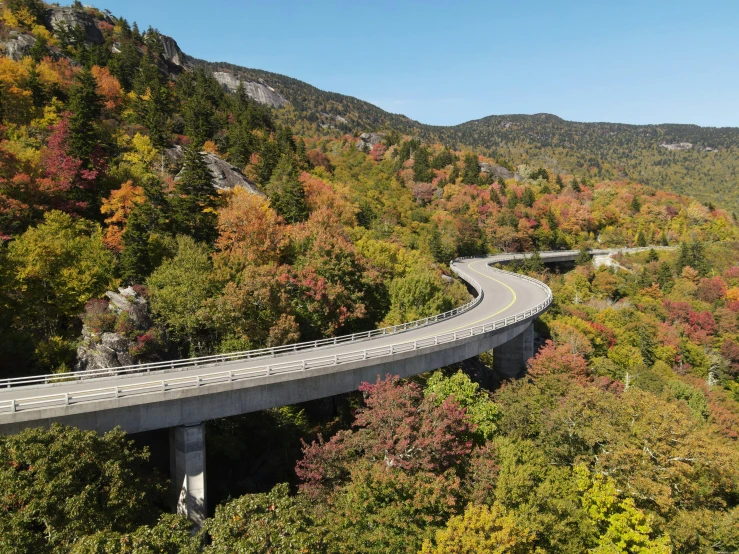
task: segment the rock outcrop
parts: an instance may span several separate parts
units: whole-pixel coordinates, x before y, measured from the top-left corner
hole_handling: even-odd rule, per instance
[[[16,32],[18,31],[10,31],[8,38],[0,44],[0,48],[2,49],[3,55],[15,61],[19,61],[24,57],[29,54],[31,49],[37,40],[32,35]]]
[[[160,39],[162,46],[164,59],[171,65],[184,69],[186,64],[185,63],[186,57],[174,39],[165,35],[160,35]]]
[[[215,79],[225,88],[232,93],[239,89],[239,82],[243,83],[246,94],[254,101],[276,108],[282,108],[287,104],[288,100],[273,88],[263,82],[259,82],[249,81],[241,79],[236,75],[229,72],[217,71],[212,73]]]
[[[480,171],[494,176],[498,178],[507,179],[514,178],[514,173],[505,168],[500,165],[482,162],[478,165],[480,165]]]
[[[49,9],[46,14],[46,25],[57,33],[64,30],[69,30],[76,27],[80,27],[84,28],[87,40],[94,44],[99,45],[104,43],[104,37],[94,18],[85,12],[69,7],[60,7],[56,6]]]
[[[693,145],[692,143],[684,142],[679,143],[675,143],[671,144],[664,143],[660,144],[661,147],[670,150],[679,151],[684,150],[688,150],[692,149]]]
[[[242,187],[249,192],[261,196],[266,196],[258,187],[255,183],[246,177],[241,170],[233,166],[221,158],[211,153],[202,151],[201,154],[204,158],[210,170],[213,177],[213,186],[219,190],[230,190],[238,186]],[[184,157],[183,148],[179,145],[166,150],[167,155],[173,163],[177,166],[181,165],[181,161]]]
[[[131,353],[134,345],[130,339],[118,332],[106,332],[98,333],[83,325],[81,342],[77,349],[77,362],[75,366],[75,371],[82,371],[134,365],[135,361]],[[149,313],[148,302],[134,291],[132,287],[127,288],[119,288],[117,292],[111,291],[105,292],[109,300],[108,309],[117,316],[126,312],[133,328],[144,331],[152,325]]]
[[[359,136],[359,140],[357,144],[357,149],[368,152],[378,143],[382,141],[384,137],[382,134],[376,133],[363,133]]]

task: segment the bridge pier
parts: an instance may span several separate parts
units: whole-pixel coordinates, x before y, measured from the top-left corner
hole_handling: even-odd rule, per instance
[[[534,340],[533,323],[530,323],[525,330],[510,340],[493,349],[493,368],[501,377],[514,378],[518,377],[525,372],[528,359],[534,356]]]
[[[194,425],[184,425],[170,428],[170,473],[174,511],[185,516],[199,528],[203,523],[207,515],[206,495],[205,440],[205,422]]]

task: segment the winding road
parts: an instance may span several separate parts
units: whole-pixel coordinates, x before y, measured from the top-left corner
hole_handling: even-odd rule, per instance
[[[477,291],[476,297],[467,305],[440,315],[394,327],[339,338],[261,350],[76,373],[72,375],[50,375],[0,380],[0,433],[7,434],[32,426],[47,426],[56,421],[99,431],[120,427],[131,433],[197,422],[325,397],[355,390],[362,381],[374,381],[378,375],[395,374],[406,377],[457,362],[492,349],[504,359],[507,344],[526,331],[531,332],[530,322],[550,306],[552,294],[546,285],[528,277],[493,268],[490,264],[511,262],[531,254],[503,254],[494,256],[452,260],[450,269]],[[574,261],[579,251],[540,252],[544,262]],[[509,374],[515,376],[523,363],[519,361]],[[615,251],[599,250],[592,254],[607,254]]]

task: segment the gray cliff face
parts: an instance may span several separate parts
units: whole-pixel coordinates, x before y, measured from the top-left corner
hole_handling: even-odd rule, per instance
[[[357,149],[362,151],[369,152],[376,144],[381,142],[384,138],[382,134],[374,133],[363,133],[359,136],[359,140],[357,144]]]
[[[203,151],[201,154],[205,160],[210,170],[213,177],[213,187],[219,190],[230,190],[239,186],[251,193],[260,196],[266,196],[258,187],[255,183],[246,177],[240,169],[230,164],[216,155]],[[180,166],[184,157],[183,148],[179,145],[166,150],[166,154],[175,166]]]
[[[218,71],[213,73],[214,78],[225,88],[231,92],[236,92],[240,82],[242,82],[246,93],[252,100],[276,108],[282,108],[287,104],[288,100],[271,87],[262,82],[258,82],[242,80],[236,75],[229,72]]]
[[[181,68],[185,68],[185,56],[174,39],[165,35],[161,35],[160,39],[163,49],[163,57],[168,63]]]
[[[9,34],[9,38],[0,44],[0,48],[5,56],[15,61],[19,61],[29,53],[36,40],[32,35],[20,33],[16,31],[11,31]]]
[[[75,366],[75,371],[92,370],[134,365],[135,361],[130,353],[133,345],[131,340],[119,333],[113,332],[105,332],[98,334],[83,325],[82,334],[82,339],[77,349],[77,362]],[[126,312],[135,328],[143,330],[151,326],[151,320],[147,301],[136,293],[132,287],[119,288],[118,292],[111,291],[105,292],[109,300],[108,309],[116,315]]]
[[[95,20],[89,15],[82,11],[76,10],[70,7],[52,7],[47,12],[45,21],[48,27],[58,32],[64,29],[71,29],[75,27],[80,27],[84,28],[88,42],[99,45],[104,43],[104,37]]]

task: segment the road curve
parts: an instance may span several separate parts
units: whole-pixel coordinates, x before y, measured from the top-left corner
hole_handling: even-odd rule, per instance
[[[36,424],[46,425],[52,420],[65,420],[68,415],[80,416],[86,413],[132,405],[156,403],[181,397],[186,391],[188,396],[207,395],[219,385],[227,384],[242,387],[269,385],[270,381],[305,380],[315,374],[340,373],[346,368],[359,366],[384,368],[389,360],[408,355],[431,354],[448,350],[477,336],[495,334],[531,319],[546,309],[551,301],[551,291],[542,283],[523,276],[491,268],[490,263],[505,261],[500,256],[482,258],[459,259],[452,262],[452,270],[479,292],[478,296],[465,311],[442,320],[417,323],[414,328],[364,338],[360,336],[349,342],[235,360],[188,360],[189,366],[162,369],[46,383],[60,376],[42,376],[34,380],[5,380],[5,389],[0,389],[0,433]],[[444,356],[439,356],[441,366],[451,362]],[[349,390],[356,390],[357,382]]]
[[[73,378],[50,375],[0,381],[0,418],[0,433],[16,432],[23,428],[59,421],[103,431],[118,425],[131,432],[238,414],[355,390],[361,382],[389,372],[409,376],[465,359],[506,342],[524,330],[532,320],[549,307],[552,299],[550,288],[535,279],[493,268],[491,264],[509,262],[532,254],[501,254],[452,260],[451,269],[477,291],[477,298],[461,308],[417,322],[336,339],[263,350],[74,374]],[[574,261],[579,251],[540,252],[544,262]],[[594,250],[593,255],[644,249]],[[208,406],[201,408],[202,398],[213,396]]]

